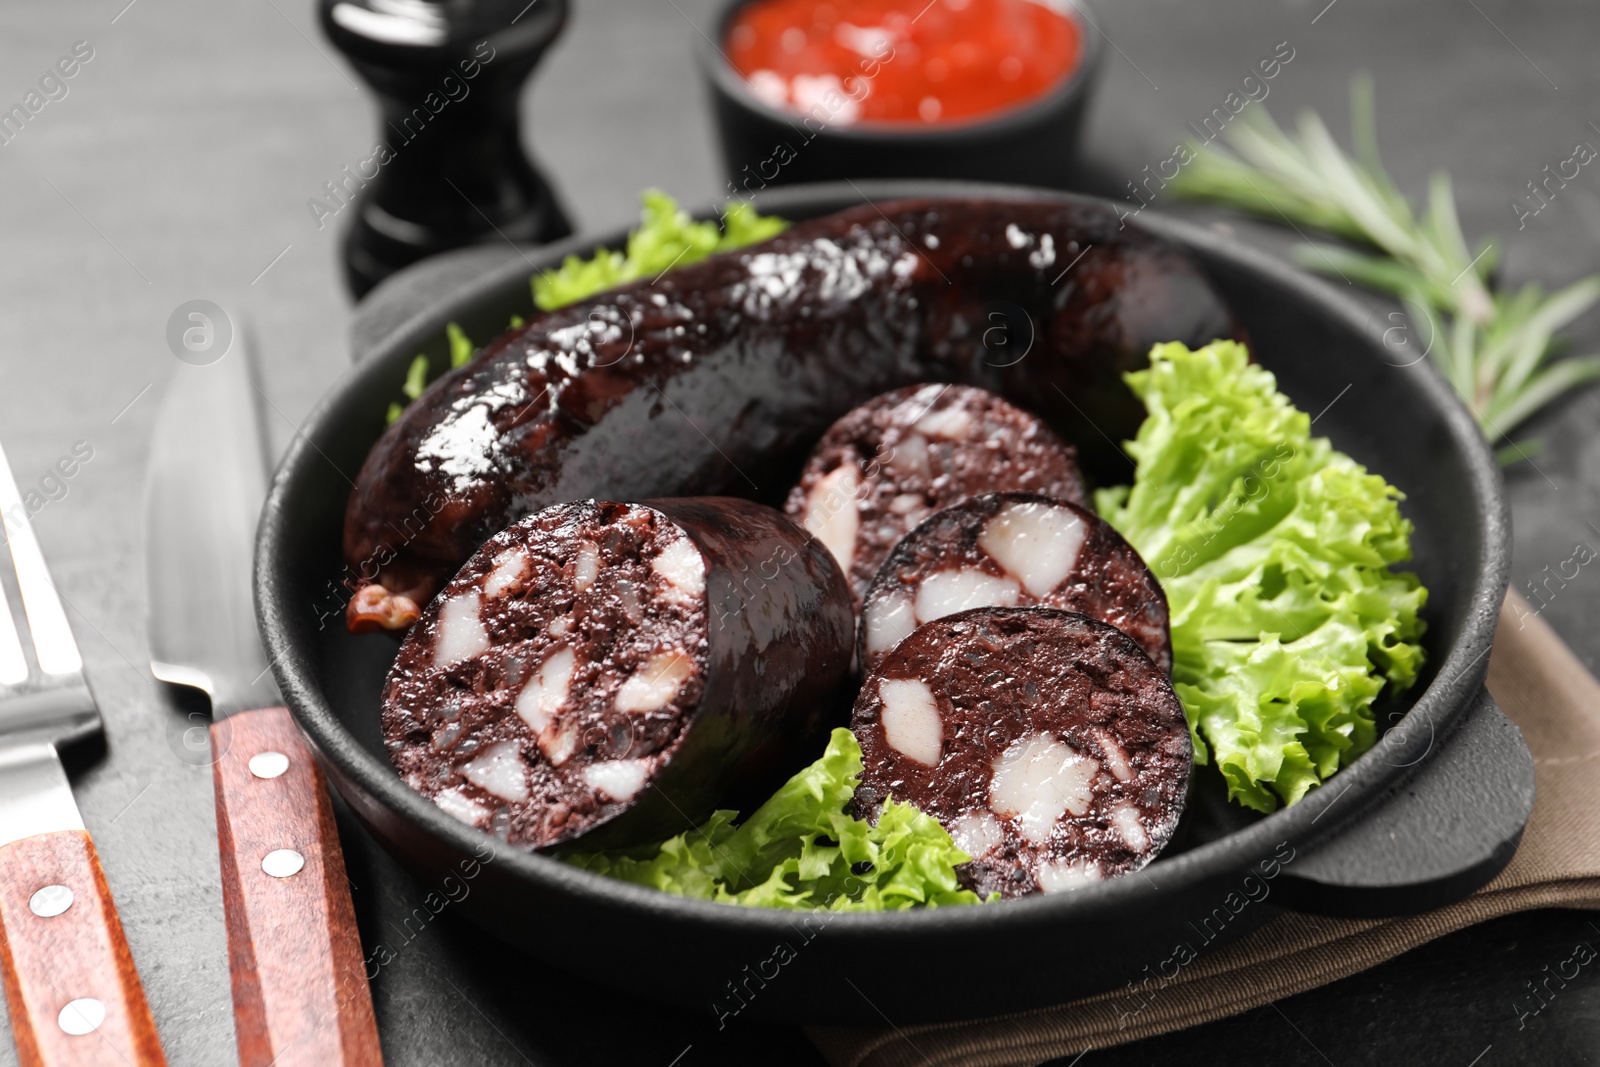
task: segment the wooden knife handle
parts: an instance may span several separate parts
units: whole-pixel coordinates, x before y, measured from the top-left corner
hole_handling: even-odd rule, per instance
[[[165,1067],[166,1059],[92,840],[84,830],[66,830],[29,837],[0,847],[0,962],[19,1059],[23,1067]]]
[[[212,725],[217,822],[238,1049],[243,1067],[380,1067],[382,1056],[347,877],[323,774],[284,707],[242,712]]]

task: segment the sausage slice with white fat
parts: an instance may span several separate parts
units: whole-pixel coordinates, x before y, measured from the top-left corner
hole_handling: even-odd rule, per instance
[[[860,630],[860,663],[868,670],[917,626],[952,613],[978,607],[1042,606],[1078,612],[1116,627],[1135,640],[1161,670],[1170,672],[1172,660],[1167,601],[1160,585],[1135,549],[1108,523],[1076,504],[1018,492],[981,495],[939,511],[903,538],[894,548],[864,597]]]
[[[990,392],[970,386],[929,384],[887,392],[845,414],[819,440],[786,504],[785,512],[826,544],[850,579],[858,601],[898,540],[935,511],[991,490],[1032,492],[1081,504],[1087,501],[1072,447],[1061,441],[1041,420]]]
[[[854,708],[851,727],[862,748],[864,768],[856,796],[857,809],[872,818],[889,796],[936,818],[972,858],[960,873],[976,891],[1010,897],[1067,890],[1142,868],[1168,843],[1181,815],[1193,756],[1183,709],[1165,674],[1121,631],[1080,614],[1044,608],[987,608],[967,611],[926,623],[899,644],[868,674]]]
[[[688,498],[631,504],[588,501],[551,506],[520,521],[490,539],[431,603],[402,645],[386,684],[382,723],[392,761],[403,778],[451,815],[516,844],[541,847],[574,840],[606,845],[659,839],[699,824],[715,806],[757,801],[812,756],[848,673],[854,627],[849,589],[825,547],[779,514],[753,502],[723,498]]]

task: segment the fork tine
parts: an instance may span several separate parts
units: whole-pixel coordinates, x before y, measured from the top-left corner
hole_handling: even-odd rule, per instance
[[[28,678],[29,669],[8,600],[4,585],[0,583],[0,684],[17,685]],[[12,509],[8,506],[0,510],[0,527],[9,542],[9,519],[5,516]],[[0,465],[4,462],[3,451],[0,451]]]
[[[0,446],[0,512],[39,666],[44,673],[55,675],[75,673],[82,669],[82,660],[65,614],[29,520],[4,450]],[[12,630],[11,639],[20,655],[20,645],[7,609],[5,624],[0,624],[0,670],[4,670],[8,654],[4,647],[4,627]]]
[[[15,685],[26,680],[28,673],[28,667],[3,585],[0,585],[0,685]]]

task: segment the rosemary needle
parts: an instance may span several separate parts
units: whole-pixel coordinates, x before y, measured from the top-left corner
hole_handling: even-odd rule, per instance
[[[1490,442],[1501,442],[1540,408],[1568,391],[1600,377],[1600,357],[1557,358],[1563,345],[1558,332],[1600,300],[1600,275],[1592,275],[1549,294],[1533,282],[1512,293],[1500,292],[1491,281],[1500,246],[1490,238],[1471,251],[1463,235],[1448,174],[1434,175],[1420,216],[1383,169],[1377,146],[1371,79],[1359,75],[1352,84],[1352,156],[1340,148],[1317,113],[1303,113],[1293,134],[1280,128],[1263,106],[1252,109],[1227,128],[1227,147],[1190,145],[1195,158],[1174,182],[1177,191],[1189,197],[1213,200],[1272,219],[1285,219],[1345,240],[1351,244],[1309,243],[1295,250],[1296,261],[1316,271],[1336,273],[1400,298],[1429,358],[1455,387]],[[1526,458],[1537,444],[1525,442],[1500,449],[1502,462]]]

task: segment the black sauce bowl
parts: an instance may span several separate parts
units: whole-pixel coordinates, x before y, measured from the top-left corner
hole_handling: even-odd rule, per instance
[[[1064,189],[1072,185],[1085,109],[1100,66],[1103,44],[1097,18],[1077,0],[1063,14],[1079,28],[1081,49],[1078,65],[1043,95],[1020,105],[965,121],[925,125],[878,123],[827,125],[766,104],[757,97],[720,49],[732,18],[749,0],[732,0],[721,7],[710,35],[698,38],[697,57],[708,84],[730,191],[741,198],[773,185],[846,179],[887,178],[938,178],[998,182]]]

